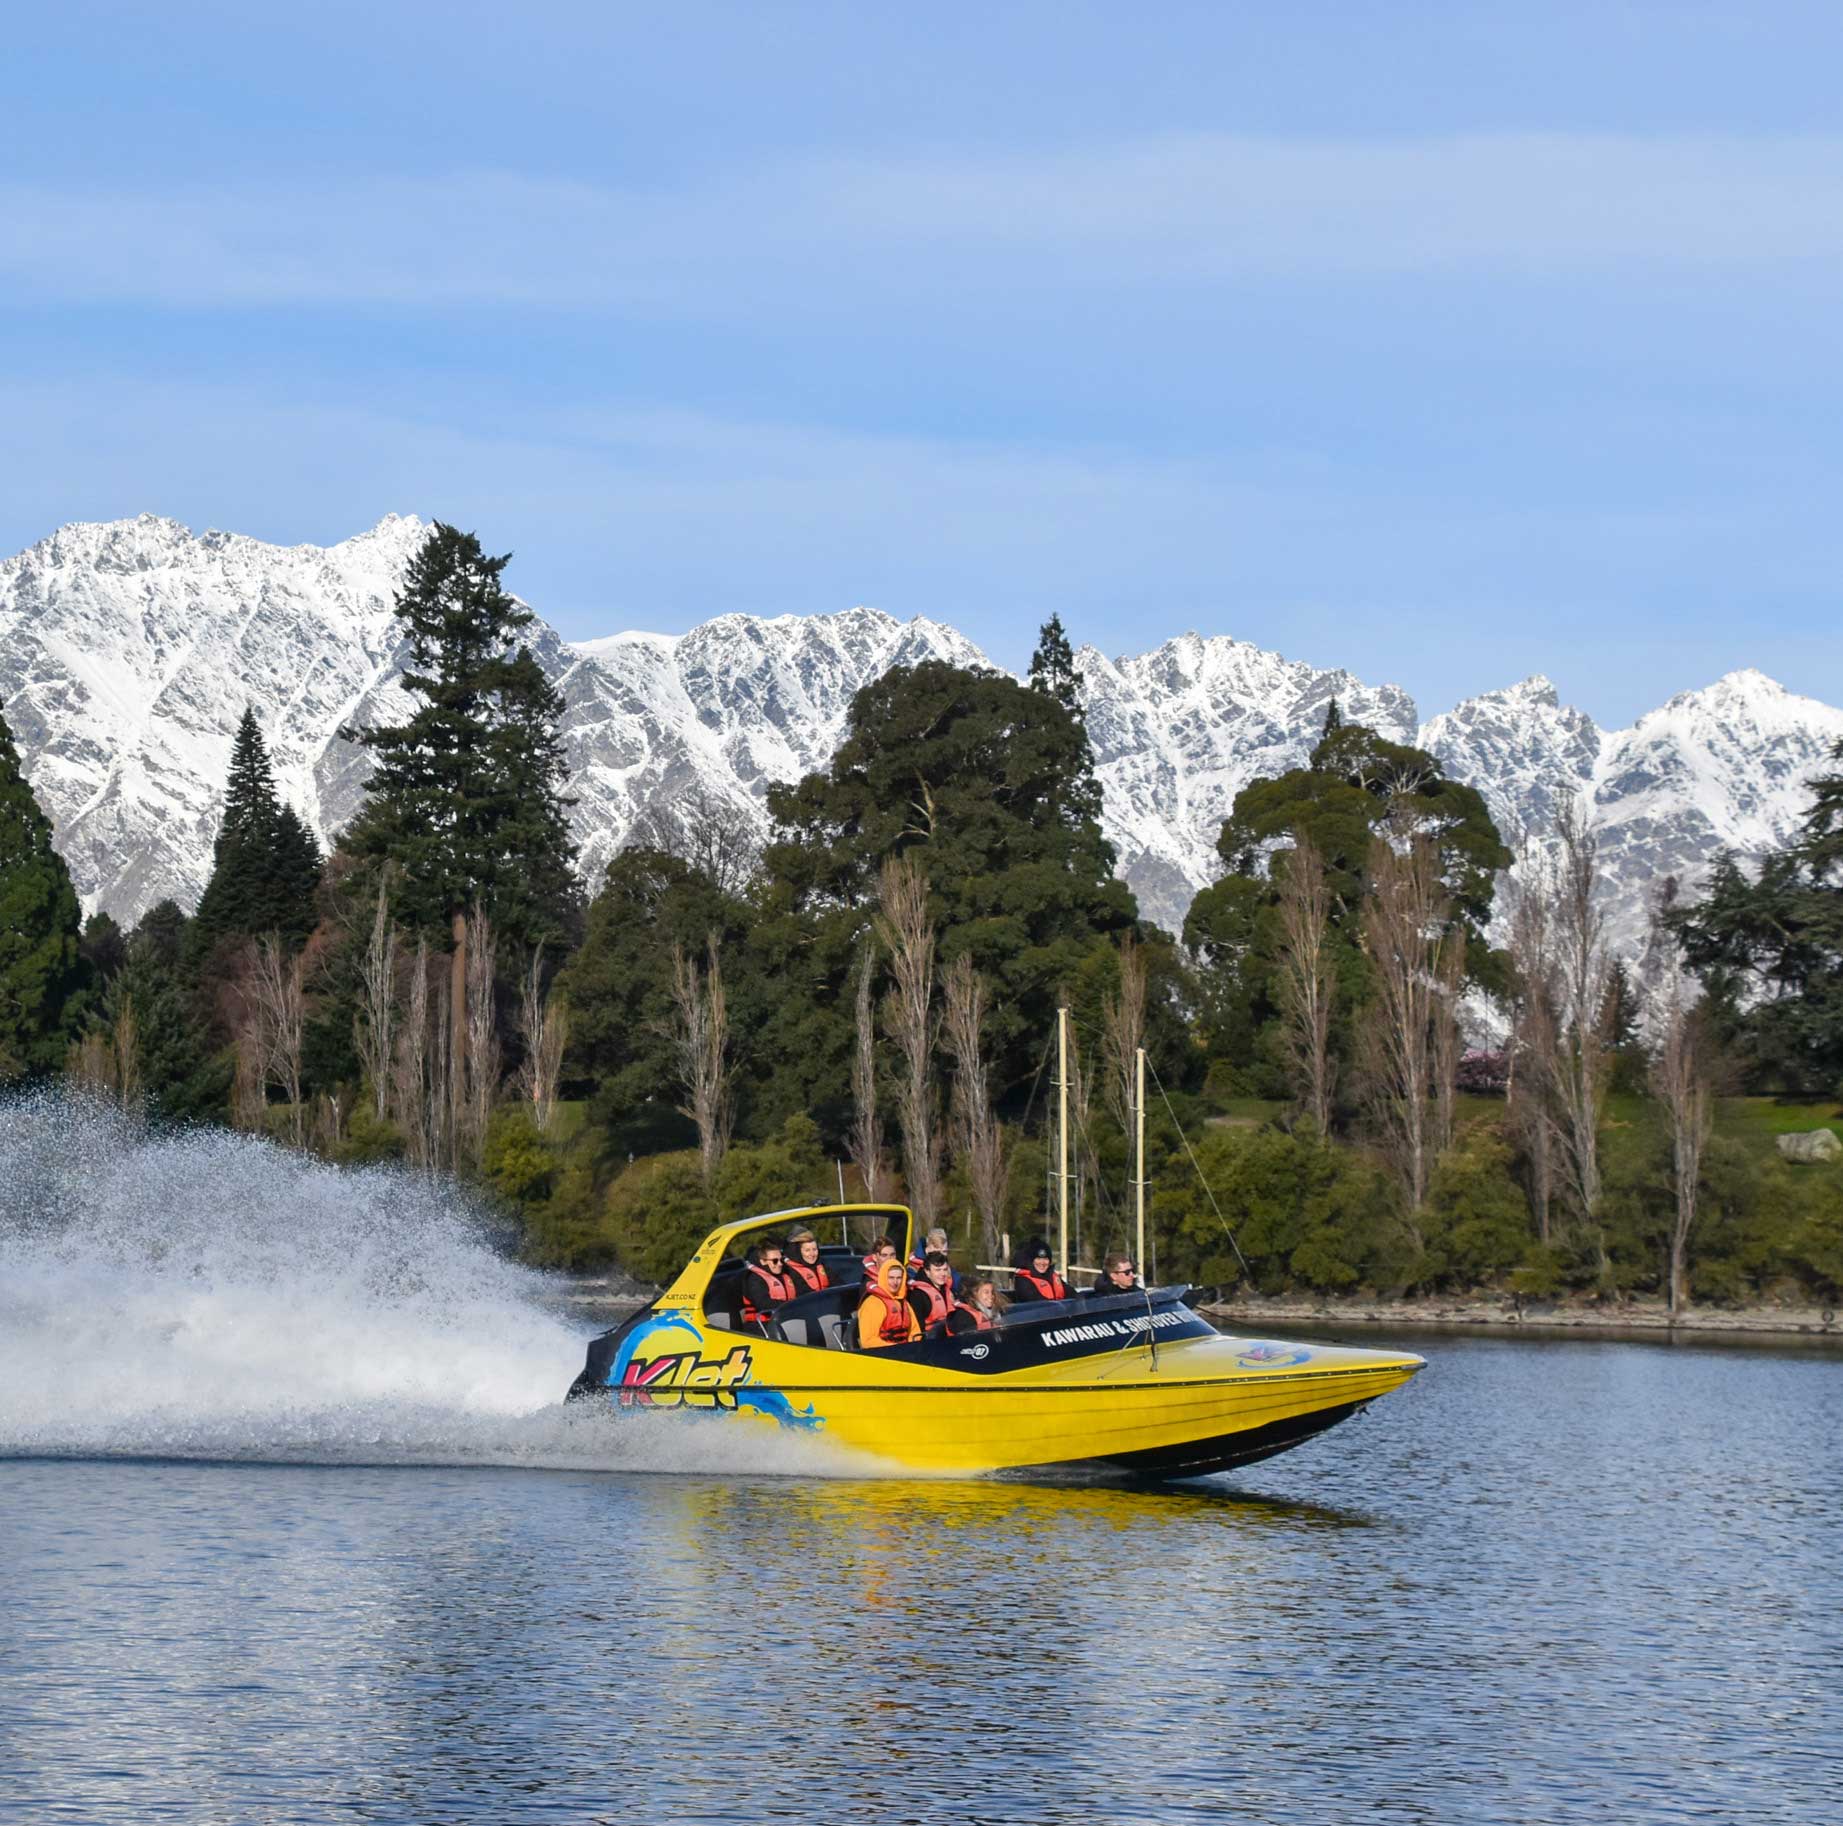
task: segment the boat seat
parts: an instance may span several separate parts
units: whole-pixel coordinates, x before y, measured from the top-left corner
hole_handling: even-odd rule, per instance
[[[818,1342],[810,1333],[809,1320],[804,1317],[788,1317],[779,1321],[775,1329],[781,1340],[794,1345],[805,1346]]]
[[[843,1315],[834,1312],[819,1315],[817,1322],[827,1348],[848,1351],[854,1348],[855,1324]]]
[[[706,1311],[705,1316],[707,1323],[716,1328],[727,1330],[732,1329],[731,1320],[727,1312],[720,1310]]]

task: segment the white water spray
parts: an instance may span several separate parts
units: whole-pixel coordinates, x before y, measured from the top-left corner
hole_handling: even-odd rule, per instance
[[[252,1138],[212,1130],[150,1137],[103,1106],[44,1091],[0,1104],[0,1454],[141,1456],[339,1463],[471,1463],[734,1472],[854,1470],[838,1452],[753,1425],[626,1426],[600,1414],[564,1410],[560,1395],[581,1366],[587,1329],[561,1315],[556,1281],[509,1261],[493,1247],[491,1226],[451,1188],[396,1170],[335,1168]]]

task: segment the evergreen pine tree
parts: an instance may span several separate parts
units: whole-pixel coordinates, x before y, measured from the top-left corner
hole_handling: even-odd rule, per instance
[[[1343,726],[1343,719],[1338,701],[1334,696],[1329,702],[1321,731],[1321,742]]]
[[[479,900],[502,937],[529,945],[572,929],[579,901],[562,787],[566,769],[557,728],[562,699],[518,637],[534,617],[500,586],[508,556],[487,558],[476,537],[439,522],[410,567],[395,610],[409,646],[411,663],[401,682],[416,704],[406,723],[345,732],[378,758],[364,805],[344,841],[354,856],[399,865],[398,914],[412,927],[446,938],[452,919]]]
[[[320,867],[318,847],[295,811],[280,802],[266,745],[253,710],[246,707],[234,740],[222,824],[215,844],[213,871],[191,925],[189,944],[192,957],[201,958],[216,941],[279,932],[298,946],[312,928]]]
[[[271,849],[269,921],[263,930],[277,930],[301,943],[314,924],[314,904],[322,873],[322,858],[317,841],[294,809],[284,803],[278,815]]]
[[[144,924],[127,943],[125,962],[108,983],[95,1024],[105,1035],[114,1036],[125,1011],[131,1009],[138,1080],[150,1115],[165,1122],[205,1122],[224,1117],[232,1073],[226,1059],[213,1055],[177,957],[178,947],[163,919],[150,928]]]
[[[81,954],[90,968],[94,985],[100,992],[126,961],[126,936],[119,925],[109,913],[100,910],[85,920],[80,941]]]
[[[1032,688],[1045,692],[1052,697],[1079,722],[1083,715],[1080,697],[1082,675],[1075,666],[1073,651],[1058,615],[1052,615],[1049,621],[1041,625],[1039,639],[1028,668],[1028,681]]]
[[[53,845],[51,826],[23,774],[10,728],[0,714],[0,1081],[39,1074],[59,1066],[81,1013],[89,972],[80,953],[81,911],[66,866]]]

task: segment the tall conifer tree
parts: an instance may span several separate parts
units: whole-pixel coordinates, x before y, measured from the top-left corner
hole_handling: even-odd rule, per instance
[[[223,817],[214,850],[213,871],[188,932],[191,955],[200,957],[218,940],[277,932],[299,945],[313,926],[313,903],[320,876],[319,848],[298,815],[280,801],[266,744],[252,708],[246,708],[234,739]]]
[[[56,1068],[81,1015],[88,970],[80,954],[81,912],[68,870],[54,847],[51,826],[24,776],[9,726],[0,714],[0,1082],[35,1075]]]
[[[404,723],[346,733],[378,758],[363,808],[343,842],[355,856],[398,864],[397,912],[411,927],[442,935],[478,901],[502,937],[527,944],[558,936],[573,924],[579,897],[562,788],[566,769],[557,728],[563,701],[519,637],[535,618],[500,585],[509,556],[485,557],[476,537],[439,522],[410,567],[395,611],[410,648],[410,665],[401,681],[416,705]]]
[[[1048,622],[1041,625],[1039,639],[1028,668],[1028,681],[1031,687],[1049,694],[1080,723],[1083,714],[1080,698],[1082,675],[1075,665],[1073,650],[1058,615],[1053,614]]]

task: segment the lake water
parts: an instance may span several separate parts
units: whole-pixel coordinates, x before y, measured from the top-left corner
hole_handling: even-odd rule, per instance
[[[551,1287],[496,1260],[460,1216],[403,1181],[341,1178],[225,1138],[149,1146],[96,1121],[16,1113],[0,1125],[0,1818],[39,1821],[333,1822],[902,1820],[1834,1822],[1843,1816],[1843,1359],[1832,1353],[1470,1337],[1406,1339],[1431,1366],[1364,1417],[1235,1478],[1166,1491],[876,1479],[802,1444],[723,1424],[613,1428],[558,1409],[586,1327],[558,1312]]]

